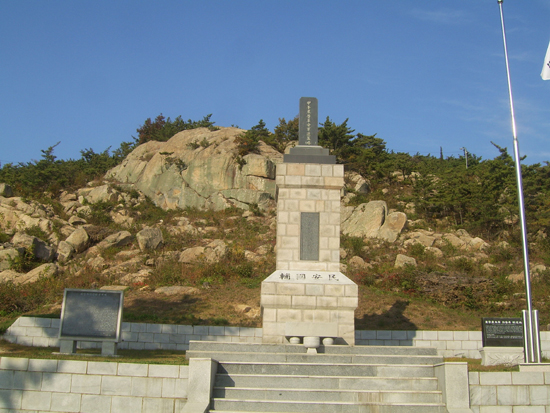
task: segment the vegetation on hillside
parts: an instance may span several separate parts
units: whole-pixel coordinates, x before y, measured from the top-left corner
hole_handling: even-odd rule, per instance
[[[212,114],[207,115],[202,119],[198,121],[194,121],[190,119],[188,121],[184,121],[181,116],[176,117],[173,122],[170,117],[166,118],[160,113],[153,122],[150,117],[145,120],[144,124],[137,129],[138,137],[134,137],[135,144],[138,145],[151,141],[166,141],[179,132],[186,130],[204,127],[215,130],[214,122],[210,120]]]
[[[393,208],[402,209],[408,203],[415,204],[415,212],[411,218],[424,219],[431,226],[449,226],[466,229],[472,233],[493,240],[500,236],[517,237],[516,226],[510,225],[518,221],[517,186],[515,176],[514,161],[506,149],[494,144],[498,156],[493,159],[484,160],[474,154],[468,154],[468,169],[464,157],[423,155],[389,151],[384,140],[376,136],[357,133],[348,126],[348,119],[338,125],[328,117],[319,127],[319,144],[329,149],[348,170],[357,172],[371,183],[371,194],[362,200],[385,199]],[[530,233],[539,234],[544,238],[550,228],[550,163],[522,165],[524,190]],[[261,140],[282,152],[298,138],[298,117],[288,122],[283,117],[273,134],[266,129],[263,120],[241,136],[239,142],[240,156],[253,151]],[[400,193],[399,201],[394,195]]]
[[[348,126],[348,119],[338,125],[328,117],[319,127],[319,144],[330,149],[340,163],[346,165],[346,170],[358,172],[370,183],[371,193],[364,201],[375,198],[384,199],[394,208],[401,209],[408,203],[414,204],[416,210],[411,218],[424,219],[430,226],[445,225],[466,229],[474,234],[493,239],[501,235],[515,237],[512,224],[518,220],[517,191],[513,160],[506,149],[495,145],[498,155],[493,159],[484,160],[474,154],[469,154],[467,169],[464,157],[447,157],[404,153],[389,151],[384,140],[373,135],[358,134]],[[111,153],[109,148],[96,154],[92,148],[82,150],[80,159],[58,160],[53,152],[58,143],[42,151],[41,160],[16,164],[7,163],[0,168],[0,181],[11,185],[17,194],[32,198],[42,198],[45,192],[56,195],[60,190],[80,187],[92,180],[102,176],[106,171],[120,163],[130,151],[138,145],[152,140],[165,141],[181,130],[203,127],[214,128],[210,114],[198,121],[185,121],[179,116],[173,121],[161,114],[152,121],[150,117],[137,129],[138,135],[133,142],[124,142]],[[550,163],[522,165],[525,200],[530,234],[548,234],[550,227]],[[263,120],[237,138],[237,162],[248,153],[255,152],[261,140],[281,152],[298,140],[298,117],[287,122],[283,117],[271,133]],[[399,201],[394,195],[400,193]]]

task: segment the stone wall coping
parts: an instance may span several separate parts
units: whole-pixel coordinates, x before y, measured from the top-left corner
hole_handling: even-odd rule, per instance
[[[121,362],[99,361],[58,360],[44,359],[33,359],[4,356],[0,358],[0,370],[23,371],[42,373],[58,373],[84,375],[113,376],[143,377],[160,378],[173,378],[184,379],[188,378],[188,365],[174,365],[129,363]]]

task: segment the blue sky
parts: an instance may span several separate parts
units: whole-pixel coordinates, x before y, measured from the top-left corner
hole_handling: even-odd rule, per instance
[[[297,115],[300,96],[318,97],[320,122],[329,116],[337,124],[349,118],[348,125],[362,134],[377,134],[393,151],[438,155],[442,146],[444,155],[460,156],[462,147],[487,160],[499,155],[491,141],[512,151],[512,135],[498,0],[358,0],[201,0],[106,0],[0,0],[0,163],[28,162],[41,156],[40,150],[61,142],[54,152],[60,159],[80,158],[80,149],[91,148],[98,152],[129,140],[146,118],[162,115],[197,120],[210,113],[216,125],[249,128],[263,119],[271,131],[281,117],[289,119]],[[541,81],[540,74],[550,38],[550,0],[503,0],[521,156],[527,155],[526,164],[550,160],[550,81]]]

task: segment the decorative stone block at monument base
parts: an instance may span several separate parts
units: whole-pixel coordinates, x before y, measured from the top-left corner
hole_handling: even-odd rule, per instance
[[[482,357],[482,365],[486,366],[497,365],[504,365],[515,366],[524,363],[524,351],[523,347],[486,347],[481,348],[480,353]]]
[[[354,312],[358,305],[358,288],[356,284],[340,272],[277,270],[262,282],[261,291],[261,303],[263,315],[263,343],[289,343],[290,338],[300,338],[317,336],[321,339],[328,338],[334,339],[334,344],[355,345]]]

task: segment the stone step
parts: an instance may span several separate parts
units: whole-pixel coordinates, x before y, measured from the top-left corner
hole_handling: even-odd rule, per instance
[[[224,352],[249,353],[277,353],[282,354],[286,353],[297,354],[305,354],[307,350],[303,345],[277,344],[230,343],[226,342],[189,341],[189,351],[207,351]],[[321,345],[317,352],[321,354],[382,355],[412,355],[437,356],[437,349],[430,347],[389,346],[349,346],[341,345],[325,346]]]
[[[291,375],[276,375],[260,374],[256,375],[244,374],[233,374],[229,375],[225,374],[216,374],[215,387],[275,388],[280,389],[307,389],[324,390],[343,389],[355,391],[367,390],[392,390],[399,391],[403,390],[420,391],[436,391],[438,388],[438,383],[436,377],[388,377],[382,378],[378,377],[350,376],[345,377],[341,376],[327,376]]]
[[[218,373],[235,374],[292,375],[323,376],[366,376],[389,377],[434,377],[434,369],[433,365],[404,364],[395,365],[379,364],[342,364],[330,363],[322,364],[300,363],[263,363],[231,362],[223,362],[218,365]]]
[[[328,364],[332,363],[341,364],[362,364],[366,363],[373,364],[427,364],[431,365],[443,362],[443,358],[439,356],[425,355],[370,355],[362,354],[358,355],[350,354],[309,354],[279,353],[263,353],[259,352],[245,353],[214,351],[189,350],[185,353],[187,358],[211,358],[221,362],[238,361],[258,362],[260,363],[265,361],[283,363],[311,363]]]
[[[213,398],[210,413],[219,412],[243,412],[312,413],[447,413],[444,403],[422,403],[418,404],[410,403],[377,403],[367,404],[348,402],[316,402],[294,401],[273,401],[253,400],[221,399]]]
[[[321,389],[303,389],[301,388],[289,389],[227,387],[214,387],[213,398],[221,398],[239,400],[266,400],[281,401],[334,402],[371,403],[421,403],[436,404],[442,402],[442,395],[440,391],[429,391],[407,390],[396,391],[392,390],[343,390]]]

